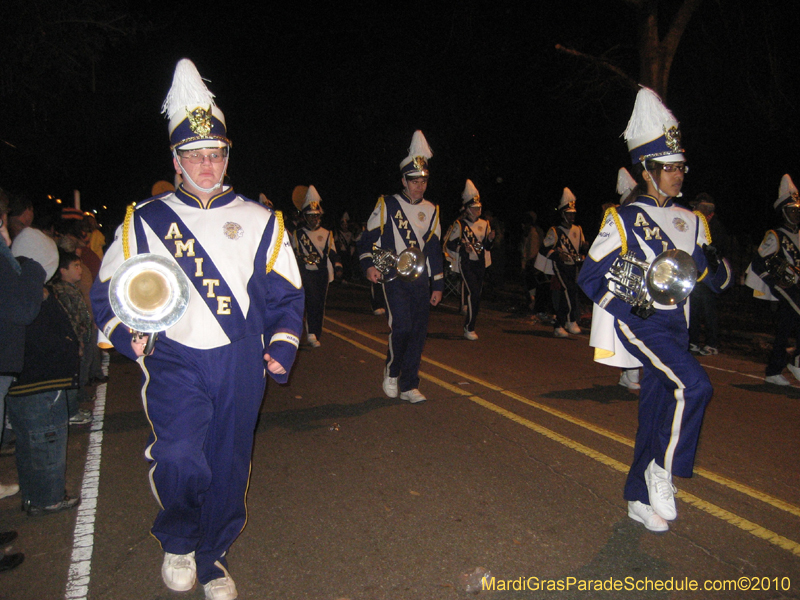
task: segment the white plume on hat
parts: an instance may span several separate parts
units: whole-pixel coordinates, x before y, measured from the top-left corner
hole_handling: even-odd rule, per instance
[[[619,169],[617,178],[616,191],[620,196],[620,204],[623,204],[625,200],[634,188],[638,185],[625,167]]]
[[[576,198],[575,196],[569,188],[565,187],[563,190],[561,198],[558,206],[558,210],[565,209],[566,207],[566,212],[576,212],[575,206]]]
[[[655,148],[644,150],[644,157],[634,155],[634,150],[644,145],[656,141],[672,128],[676,131],[679,125],[678,121],[662,102],[658,95],[652,90],[642,86],[637,95],[632,113],[623,135],[634,164],[646,160],[656,160],[660,162],[672,162],[685,160],[681,149],[674,153],[668,152],[666,144],[660,144]]]
[[[49,281],[55,273],[59,264],[59,255],[57,246],[54,240],[39,230],[31,227],[27,227],[20,232],[15,238],[12,244],[11,249],[13,256],[18,257],[27,257],[39,263],[44,269],[46,273],[46,277],[45,281]]]
[[[784,204],[793,204],[787,201],[794,197],[795,199],[794,205],[795,204],[800,206],[800,202],[798,202],[798,190],[791,178],[788,174],[783,174],[779,187],[778,198],[774,203],[774,208],[778,208]]]
[[[426,139],[420,130],[416,130],[413,134],[411,144],[409,148],[409,154],[400,164],[401,169],[417,158],[424,158],[426,163],[433,156],[433,152],[428,144]]]
[[[314,186],[310,185],[305,195],[304,202],[301,208],[301,211],[311,214],[322,214],[322,210],[320,205],[321,197]]]
[[[461,195],[463,204],[468,204],[474,199],[479,200],[480,196],[478,191],[473,182],[469,178],[466,181],[465,187]]]
[[[225,117],[214,101],[215,96],[208,89],[192,60],[184,58],[177,63],[174,73],[171,87],[164,101],[161,112],[166,115],[169,120],[169,134],[186,118],[187,114],[198,108],[207,109],[213,107],[213,115],[226,127]],[[183,149],[206,147],[215,145],[224,146],[223,142],[210,143],[208,141],[190,143],[183,145]]]

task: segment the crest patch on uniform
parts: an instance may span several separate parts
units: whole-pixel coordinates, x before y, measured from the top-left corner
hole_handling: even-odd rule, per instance
[[[243,236],[243,230],[242,226],[237,223],[228,222],[223,225],[223,233],[228,239],[235,240]]]
[[[418,219],[422,224],[425,220],[426,216],[424,212],[419,212],[418,215]]]
[[[673,225],[678,231],[682,232],[686,232],[688,229],[688,224],[681,217],[677,217],[673,219]]]

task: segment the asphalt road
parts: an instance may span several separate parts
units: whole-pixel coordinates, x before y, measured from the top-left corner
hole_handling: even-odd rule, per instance
[[[593,363],[587,335],[553,339],[551,328],[510,313],[487,311],[479,318],[477,343],[461,338],[462,321],[451,301],[433,311],[423,363],[421,389],[430,400],[417,406],[384,397],[380,385],[387,330],[386,318],[372,316],[363,287],[332,287],[321,349],[302,348],[288,386],[269,385],[258,428],[248,500],[249,524],[230,551],[229,562],[242,599],[321,600],[442,599],[467,597],[461,575],[482,566],[495,576],[495,591],[479,594],[497,599],[800,598],[800,475],[795,463],[800,442],[800,387],[781,389],[763,384],[763,364],[724,354],[700,358],[714,383],[715,395],[706,415],[694,478],[679,481],[678,519],[667,534],[654,535],[629,519],[621,493],[636,427],[637,395],[617,385],[618,371]],[[25,564],[0,576],[0,598],[23,600],[82,598],[110,600],[202,598],[202,588],[181,595],[165,589],[160,577],[161,551],[148,529],[157,510],[149,489],[143,450],[150,427],[140,407],[138,366],[112,352],[109,384],[99,387],[94,426],[70,429],[68,480],[71,492],[84,491],[81,510],[35,519],[20,513],[18,497],[0,500],[1,529],[15,529],[21,534],[13,549],[26,553]],[[0,456],[0,482],[15,480],[14,458]],[[700,589],[680,592],[693,582]]]

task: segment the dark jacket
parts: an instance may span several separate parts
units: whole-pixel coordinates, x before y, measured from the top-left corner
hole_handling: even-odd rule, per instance
[[[25,341],[24,364],[16,382],[9,390],[9,396],[28,396],[46,391],[73,388],[78,386],[80,360],[78,338],[64,309],[48,285],[48,296],[42,303],[38,316],[25,330]]]
[[[43,267],[36,261],[22,257],[17,259],[21,266],[21,274],[17,272],[9,262],[13,257],[0,256],[0,374],[17,374],[23,367],[23,358],[25,343],[25,329],[36,317],[39,312],[43,297],[43,286],[46,276]],[[1,238],[0,243],[4,243]]]

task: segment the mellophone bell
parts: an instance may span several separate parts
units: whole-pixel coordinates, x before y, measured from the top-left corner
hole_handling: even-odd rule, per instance
[[[190,295],[190,283],[186,275],[176,262],[164,256],[150,253],[143,253],[130,258],[121,264],[112,276],[109,287],[109,301],[114,314],[131,330],[134,341],[145,336],[149,336],[143,352],[144,356],[149,355],[153,348],[159,332],[164,331],[178,322],[184,315],[187,309]]]
[[[373,260],[375,268],[383,275],[379,283],[386,283],[398,278],[407,281],[416,280],[426,269],[426,259],[424,253],[417,246],[409,246],[397,255],[393,254],[390,250],[373,245]]]

